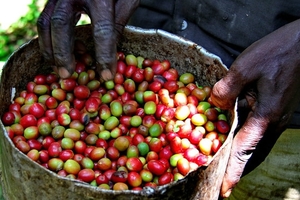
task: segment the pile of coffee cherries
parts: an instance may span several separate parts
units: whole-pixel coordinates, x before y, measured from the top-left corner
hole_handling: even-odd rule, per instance
[[[9,138],[20,151],[27,155],[30,159],[61,176],[79,180],[100,188],[112,190],[141,190],[144,186],[155,187],[167,184],[183,178],[190,172],[203,165],[208,165],[212,158],[225,140],[230,128],[225,112],[214,106],[210,100],[211,86],[197,86],[194,74],[187,72],[180,75],[176,69],[172,67],[168,60],[152,60],[118,51],[117,71],[114,80],[101,82],[95,70],[93,57],[86,50],[76,54],[76,69],[70,78],[62,79],[54,73],[36,75],[10,104],[8,109],[1,118]]]

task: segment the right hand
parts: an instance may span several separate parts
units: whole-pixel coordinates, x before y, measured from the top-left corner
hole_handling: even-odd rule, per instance
[[[95,44],[96,67],[101,79],[105,81],[113,79],[116,71],[116,45],[131,15],[139,5],[139,0],[133,0],[129,1],[123,0],[114,1],[106,0],[95,1],[89,0],[48,0],[48,1],[38,20],[37,25],[39,37],[39,43],[42,54],[46,61],[50,63],[61,78],[66,78],[72,75],[75,69],[75,59],[73,54],[74,38],[74,29],[82,13],[86,13],[90,17],[93,31],[93,36]]]
[[[280,135],[286,128],[293,113],[299,104],[300,100],[300,80],[298,76],[300,75],[300,20],[297,20],[280,28],[254,43],[238,56],[225,77],[215,84],[212,93],[212,102],[222,109],[232,109],[235,103],[236,98],[245,96],[245,99],[239,98],[239,106],[246,107],[249,112],[244,122],[236,134],[233,141],[231,152],[221,190],[221,197],[228,197],[242,175],[245,175],[257,167],[266,157]],[[238,121],[242,121],[241,116]]]

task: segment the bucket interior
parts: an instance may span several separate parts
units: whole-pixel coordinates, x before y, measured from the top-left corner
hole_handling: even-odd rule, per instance
[[[96,199],[218,199],[221,184],[225,171],[233,137],[233,132],[237,124],[236,109],[228,111],[228,117],[231,126],[231,130],[226,140],[220,149],[214,156],[212,162],[206,167],[200,167],[195,171],[190,173],[183,179],[164,186],[160,186],[156,189],[146,188],[140,192],[134,191],[114,191],[104,190],[87,184],[82,182],[61,177],[32,161],[24,154],[17,149],[7,135],[4,125],[0,123],[1,128],[0,139],[0,158],[1,181],[3,189],[3,195],[8,199],[35,199],[38,197],[45,199],[87,199],[91,200]],[[179,73],[190,72],[196,76],[198,85],[204,85],[212,86],[227,73],[227,69],[222,63],[219,57],[208,52],[200,46],[182,38],[160,30],[146,30],[130,26],[127,26],[124,31],[124,35],[118,46],[119,50],[146,58],[162,60],[167,59],[171,62],[171,66],[177,69]],[[0,93],[0,116],[4,113],[15,96],[19,95],[20,91],[24,90],[28,82],[32,80],[36,74],[44,73],[48,73],[52,71],[50,67],[46,65],[40,53],[37,39],[33,39],[28,43],[22,46],[10,56],[3,69],[1,78]],[[79,39],[83,41],[92,52],[94,45],[90,26],[86,25],[77,27],[75,39]]]

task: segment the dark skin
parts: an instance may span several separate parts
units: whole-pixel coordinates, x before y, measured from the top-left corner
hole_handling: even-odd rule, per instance
[[[249,46],[233,63],[227,75],[213,86],[212,100],[215,105],[223,109],[232,109],[238,96],[240,109],[246,112],[246,118],[240,123],[242,124],[234,138],[233,144],[228,165],[220,193],[221,197],[228,197],[235,186],[243,175],[248,173],[261,163],[268,154],[279,136],[285,129],[293,112],[300,100],[300,57],[300,19],[275,31]],[[39,41],[42,52],[46,60],[51,63],[60,76],[64,78],[70,76],[74,70],[75,62],[73,54],[73,33],[74,27],[79,18],[81,12],[85,12],[90,16],[94,30],[96,59],[98,63],[97,70],[103,80],[109,80],[114,77],[116,64],[116,42],[129,18],[138,5],[139,1],[113,1],[104,0],[95,2],[86,0],[67,0],[63,1],[49,0],[38,21]]]
[[[240,100],[240,105],[248,108],[249,112],[244,124],[239,130],[234,138],[233,144],[228,165],[226,171],[221,190],[221,197],[228,197],[232,189],[238,182],[242,174],[246,174],[262,162],[269,152],[282,132],[285,130],[290,119],[300,100],[300,81],[299,77],[300,73],[300,19],[277,30],[254,43],[243,52],[239,56],[232,65],[228,73],[225,77],[215,84],[212,95],[212,99],[215,105],[223,109],[228,109],[233,108],[236,98],[244,94],[245,99]],[[252,156],[249,162],[248,161],[251,155]]]
[[[90,17],[93,30],[93,35],[95,44],[96,60],[96,65],[97,71],[103,80],[105,81],[113,79],[116,69],[116,44],[123,31],[124,27],[127,23],[131,15],[138,6],[139,4],[139,0],[126,1],[127,0],[103,0],[99,1],[93,0],[49,0],[39,18],[37,23],[39,38],[39,44],[43,55],[47,62],[51,64],[60,77],[65,78],[71,76],[74,71],[75,65],[75,59],[73,54],[74,42],[73,32],[76,24],[80,18],[81,13],[85,13]]]

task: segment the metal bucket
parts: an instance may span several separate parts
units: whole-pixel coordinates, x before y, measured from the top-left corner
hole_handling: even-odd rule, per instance
[[[78,199],[82,200],[111,199],[194,199],[213,200],[218,199],[221,184],[225,171],[229,155],[233,137],[233,132],[237,124],[236,108],[228,112],[228,116],[231,126],[231,130],[225,142],[220,149],[214,156],[211,162],[208,166],[199,167],[197,170],[190,173],[183,179],[154,189],[150,188],[145,188],[141,191],[113,191],[101,189],[82,182],[61,177],[47,169],[32,161],[24,154],[18,150],[7,135],[5,128],[2,122],[0,124],[1,128],[0,137],[0,175],[4,198],[8,200],[37,199],[49,200],[56,199]],[[140,29],[135,27],[127,26],[124,31],[124,35],[118,47],[124,52],[145,57],[152,59],[167,59],[171,61],[171,66],[177,69],[180,73],[187,72],[191,72],[197,76],[197,82],[201,85],[208,85],[212,86],[227,73],[227,69],[222,63],[220,58],[208,52],[200,46],[182,38],[160,30],[148,30]],[[51,71],[49,67],[44,64],[44,61],[39,51],[39,47],[37,39],[33,39],[25,44],[12,54],[4,66],[1,78],[0,93],[0,116],[5,112],[15,95],[18,95],[21,90],[25,89],[27,83],[32,80],[36,74]],[[90,51],[94,49],[90,25],[76,27],[76,38],[84,41]]]

